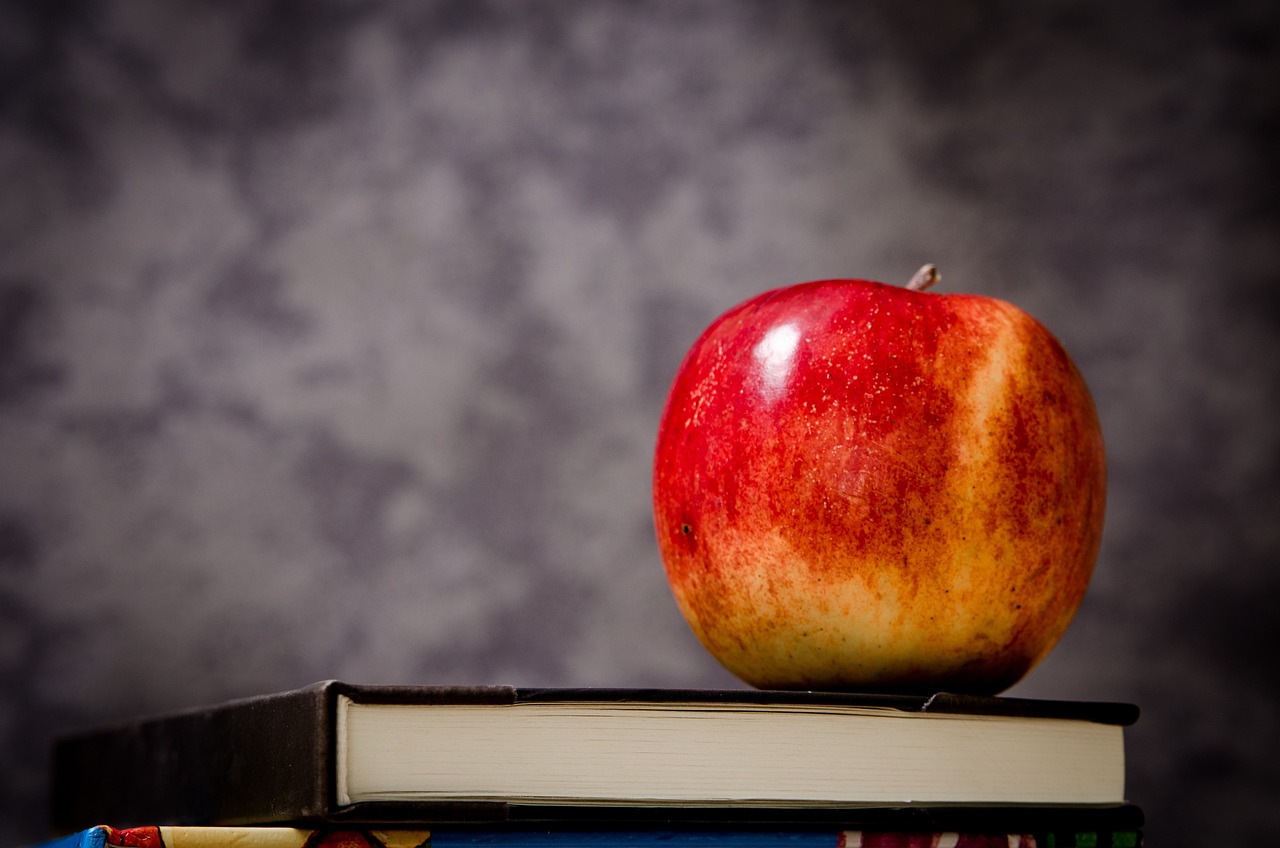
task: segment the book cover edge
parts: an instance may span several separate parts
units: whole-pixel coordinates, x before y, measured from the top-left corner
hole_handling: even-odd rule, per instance
[[[525,687],[502,685],[451,686],[399,684],[355,684],[329,680],[334,689],[360,703],[406,704],[463,703],[495,704],[574,702],[665,704],[821,705],[889,708],[912,712],[1074,719],[1126,726],[1136,722],[1140,712],[1136,704],[1113,701],[1082,701],[970,695],[945,692],[922,695],[801,690],[586,687]]]

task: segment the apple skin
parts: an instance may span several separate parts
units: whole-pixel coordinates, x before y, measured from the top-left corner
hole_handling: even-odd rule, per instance
[[[717,318],[689,350],[675,378],[661,418],[654,462],[653,499],[659,549],[675,599],[699,641],[731,672],[756,688],[996,694],[1018,681],[1055,646],[1074,615],[1090,581],[1101,538],[1105,500],[1104,445],[1095,407],[1082,376],[1060,343],[1034,318],[1007,302],[978,295],[932,293],[861,280],[825,280],[784,287],[752,298]]]

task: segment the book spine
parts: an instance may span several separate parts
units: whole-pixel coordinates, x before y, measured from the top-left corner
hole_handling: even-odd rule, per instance
[[[110,828],[102,826],[96,826],[42,843],[38,848],[103,848],[107,845]]]
[[[54,747],[53,825],[65,833],[112,820],[122,825],[267,823],[307,817],[323,818],[333,812],[333,696],[327,683],[305,689],[235,702],[62,740]]]

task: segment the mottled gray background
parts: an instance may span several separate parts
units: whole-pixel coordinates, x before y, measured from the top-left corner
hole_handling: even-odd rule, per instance
[[[54,730],[337,677],[355,681],[687,686],[737,686],[693,641],[670,598],[651,533],[648,468],[657,417],[674,367],[699,330],[729,305],[774,285],[836,275],[903,281],[926,259],[942,265],[945,289],[1005,296],[1042,318],[1071,349],[1095,392],[1109,445],[1110,494],[1105,541],[1091,594],[1063,644],[1013,694],[1138,701],[1145,713],[1131,735],[1130,796],[1146,808],[1153,845],[1275,843],[1280,737],[1274,672],[1280,639],[1277,341],[1277,13],[1272,2],[792,3],[740,2],[3,2],[0,19],[0,842],[42,835],[46,742]]]

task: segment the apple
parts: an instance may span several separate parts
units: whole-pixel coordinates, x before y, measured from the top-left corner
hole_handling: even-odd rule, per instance
[[[678,369],[660,420],[654,463],[653,504],[660,552],[675,599],[700,643],[731,672],[754,687],[995,694],[1017,682],[1055,646],[1074,615],[1090,582],[1101,539],[1105,498],[1104,445],[1096,411],[1085,381],[1061,344],[1034,317],[1006,302],[986,296],[927,292],[939,275],[926,265],[906,288],[863,280],[824,280],[777,288],[739,304],[715,320],[694,343]]]

